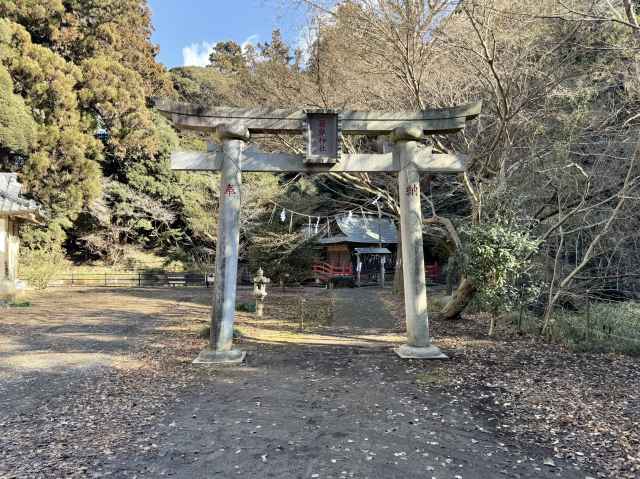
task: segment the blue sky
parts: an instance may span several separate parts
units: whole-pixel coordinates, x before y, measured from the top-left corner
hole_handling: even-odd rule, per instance
[[[282,0],[149,0],[154,28],[153,41],[161,47],[158,60],[169,68],[186,65],[204,65],[213,45],[218,41],[233,40],[240,44],[247,42],[253,43],[269,41],[273,28],[280,28],[287,42],[294,47],[298,44],[301,29],[305,26],[305,11],[284,6],[286,2]]]

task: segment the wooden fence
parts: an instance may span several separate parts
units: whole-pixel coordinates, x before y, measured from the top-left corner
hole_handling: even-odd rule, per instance
[[[53,280],[49,282],[49,287],[125,287],[129,288],[134,287],[208,287],[213,284],[213,276],[204,274],[200,272],[170,272],[166,271],[154,272],[142,272],[102,273],[72,273],[55,276]]]
[[[124,287],[128,288],[141,287],[208,287],[213,284],[214,278],[212,274],[205,274],[201,272],[179,272],[160,270],[158,271],[138,271],[95,273],[70,273],[58,275],[49,282],[49,287]],[[315,263],[312,268],[312,274],[323,283],[332,278],[344,276],[353,276],[353,269],[351,265],[340,267],[333,266],[327,263]],[[430,282],[441,282],[442,273],[438,265],[427,265],[426,269],[427,277]],[[251,284],[251,275],[239,272],[239,284]],[[363,282],[372,279],[377,281],[378,270],[363,274]],[[393,277],[393,272],[386,272],[389,280]]]

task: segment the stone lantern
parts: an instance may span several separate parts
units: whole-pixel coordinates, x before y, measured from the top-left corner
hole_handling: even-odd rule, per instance
[[[256,275],[253,280],[254,282],[254,293],[256,301],[256,317],[262,317],[263,313],[264,299],[267,295],[266,289],[266,285],[270,283],[271,280],[269,278],[265,277],[262,268],[259,268]]]

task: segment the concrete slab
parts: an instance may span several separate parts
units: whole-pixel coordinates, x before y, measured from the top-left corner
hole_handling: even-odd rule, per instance
[[[402,359],[448,359],[448,356],[442,352],[439,348],[433,345],[426,347],[415,347],[407,345],[403,345],[397,348],[394,348],[394,352]]]
[[[200,352],[198,356],[193,360],[193,364],[201,364],[223,366],[230,366],[242,364],[246,356],[246,352],[238,349],[234,349],[227,351],[217,351],[207,348]]]

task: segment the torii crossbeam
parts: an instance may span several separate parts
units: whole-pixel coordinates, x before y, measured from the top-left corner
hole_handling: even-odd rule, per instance
[[[246,353],[232,346],[235,308],[240,222],[241,173],[245,171],[256,172],[398,172],[407,342],[395,350],[401,358],[426,359],[447,357],[431,341],[428,322],[420,192],[420,172],[454,174],[465,171],[464,155],[434,154],[430,147],[419,143],[427,135],[452,133],[462,130],[468,121],[477,117],[481,110],[481,102],[456,107],[415,112],[369,112],[322,110],[292,110],[265,108],[245,109],[221,107],[210,108],[155,98],[154,107],[178,128],[210,132],[222,145],[207,152],[176,152],[172,154],[172,169],[187,171],[221,171],[220,206],[210,344],[193,362],[198,363],[241,363]],[[304,134],[306,139],[307,149],[305,156],[283,153],[265,153],[247,144],[252,133],[271,134]],[[389,135],[394,147],[392,153],[374,154],[341,154],[340,136],[352,134],[372,136]]]

